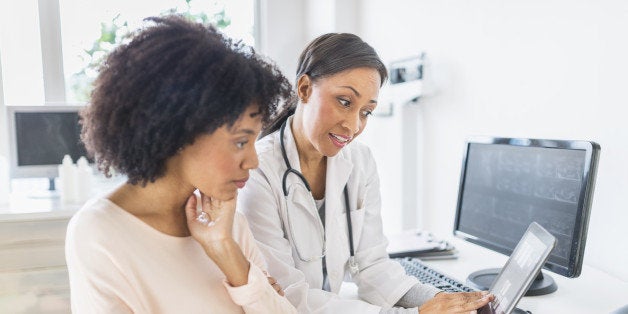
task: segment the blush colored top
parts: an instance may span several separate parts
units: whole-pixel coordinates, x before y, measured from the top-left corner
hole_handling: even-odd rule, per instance
[[[234,220],[233,235],[250,264],[247,284],[239,287],[230,286],[221,270],[206,254],[201,245],[191,237],[174,237],[158,231],[107,199],[96,199],[87,203],[71,220],[68,226],[65,251],[70,280],[72,313],[295,313],[296,311],[286,298],[279,295],[268,282],[265,272],[265,262],[254,241],[245,218],[237,212]]]

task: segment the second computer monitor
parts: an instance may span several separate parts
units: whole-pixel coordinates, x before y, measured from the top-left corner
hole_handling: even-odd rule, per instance
[[[57,167],[62,161],[64,155],[69,154],[75,163],[79,157],[88,155],[80,138],[81,128],[79,122],[79,111],[84,107],[75,105],[47,106],[7,106],[8,129],[10,136],[10,172],[12,178],[37,177],[53,178],[57,176]]]
[[[476,138],[467,142],[463,161],[454,231],[455,235],[469,241],[509,256],[531,222],[539,223],[557,238],[557,244],[545,265],[546,269],[567,277],[577,277],[581,270],[600,145],[593,142],[577,141],[501,138]],[[552,287],[538,294],[551,292]]]

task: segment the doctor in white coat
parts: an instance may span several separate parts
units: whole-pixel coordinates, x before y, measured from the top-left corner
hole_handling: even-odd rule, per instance
[[[376,108],[379,90],[387,77],[387,70],[372,47],[353,34],[326,34],[312,41],[301,54],[297,72],[297,103],[287,108],[265,131],[256,145],[259,159],[259,168],[252,171],[250,179],[238,195],[238,207],[247,217],[254,236],[266,259],[270,271],[284,289],[286,296],[301,313],[418,313],[445,313],[470,312],[489,302],[493,297],[482,292],[449,294],[441,292],[432,286],[420,284],[415,278],[407,275],[398,263],[389,259],[386,251],[387,241],[382,232],[379,180],[374,160],[369,149],[354,140],[363,130],[371,113]],[[340,299],[337,294],[344,279],[351,280],[357,285],[360,300]]]

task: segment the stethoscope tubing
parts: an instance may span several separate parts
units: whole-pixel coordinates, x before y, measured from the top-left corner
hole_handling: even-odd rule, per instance
[[[280,143],[282,155],[287,168],[282,177],[282,189],[287,202],[288,191],[287,188],[286,180],[289,174],[292,173],[298,176],[304,184],[311,195],[311,188],[307,180],[302,173],[292,168],[287,156],[284,140],[284,136],[287,120],[283,122],[280,128]],[[353,264],[354,262],[354,253],[352,223],[350,213],[350,207],[347,184],[344,188],[345,209],[348,228],[348,237],[350,253],[350,259]],[[298,257],[305,262],[313,261],[316,258],[303,258],[299,250],[298,246],[295,245]],[[323,242],[322,258],[326,255],[325,247],[325,233],[323,228],[322,232],[323,236]],[[295,239],[289,215],[290,215],[289,211],[287,208],[288,222],[293,239]]]

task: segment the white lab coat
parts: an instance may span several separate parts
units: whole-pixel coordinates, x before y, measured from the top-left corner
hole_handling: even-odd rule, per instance
[[[263,138],[256,143],[260,168],[253,170],[245,188],[240,191],[238,198],[238,209],[246,215],[255,238],[267,261],[269,273],[276,278],[284,289],[286,296],[301,313],[323,312],[328,313],[379,313],[381,307],[392,307],[418,281],[413,277],[407,276],[399,264],[389,259],[386,250],[388,243],[382,232],[380,205],[379,181],[374,160],[369,149],[360,143],[354,142],[342,149],[339,154],[327,160],[325,199],[325,238],[327,271],[332,294],[323,290],[322,259],[309,262],[302,261],[297,254],[307,257],[320,255],[322,251],[322,226],[314,200],[310,193],[297,193],[304,189],[294,190],[294,186],[302,183],[298,176],[291,174],[286,177],[289,194],[288,199],[283,194],[282,179],[287,167],[282,156],[278,131]],[[348,187],[355,256],[360,272],[350,275],[348,264],[350,253],[343,191],[346,183]],[[300,172],[300,164],[295,142],[290,128],[292,117],[290,117],[284,135],[286,152],[292,168]],[[351,278],[358,287],[359,297],[365,301],[340,299],[337,295],[344,278]],[[430,286],[425,287],[435,294],[438,290]]]

